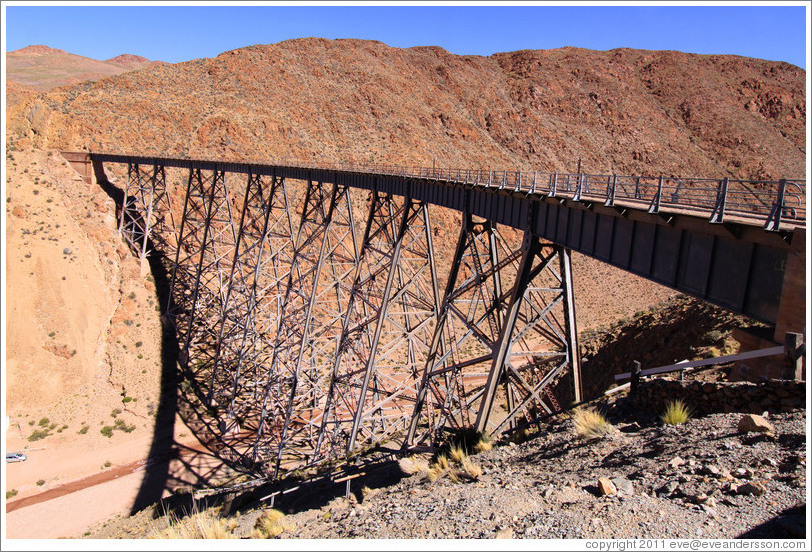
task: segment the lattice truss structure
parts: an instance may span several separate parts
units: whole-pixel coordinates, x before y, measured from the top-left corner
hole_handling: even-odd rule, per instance
[[[176,331],[182,397],[190,407],[185,420],[204,444],[233,466],[271,478],[321,463],[338,461],[381,442],[400,448],[436,446],[452,431],[473,429],[495,435],[562,408],[552,389],[565,374],[575,383],[565,401],[580,400],[580,384],[569,251],[537,237],[464,213],[455,250],[436,250],[429,211],[443,209],[406,197],[310,180],[292,185],[273,174],[245,174],[195,168],[185,171],[185,185],[168,186],[165,167],[128,165],[120,230],[138,256],[163,255],[170,283],[164,314]]]

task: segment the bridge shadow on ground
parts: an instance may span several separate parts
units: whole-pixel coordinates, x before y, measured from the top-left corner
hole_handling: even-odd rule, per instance
[[[670,364],[683,359],[693,359],[698,355],[719,356],[723,353],[726,337],[733,328],[763,329],[764,325],[701,300],[682,295],[678,295],[667,301],[652,307],[648,311],[637,313],[633,318],[620,321],[608,328],[581,332],[580,337],[582,355],[587,361],[581,366],[585,400],[592,400],[600,396],[615,383],[614,375],[631,371],[635,360],[640,361],[643,369]]]
[[[145,474],[131,508],[131,515],[160,502],[167,491],[173,492],[182,489],[206,487],[213,481],[223,481],[234,475],[212,452],[197,444],[182,444],[175,439],[184,436],[184,426],[175,424],[179,418],[191,428],[195,425],[187,423],[201,416],[194,406],[197,402],[182,393],[180,388],[181,376],[178,370],[179,347],[173,322],[162,314],[161,371],[161,392],[155,416],[154,431],[145,467]],[[170,305],[171,261],[148,239],[147,248],[150,252],[147,258],[151,274],[154,280],[158,302],[166,313],[166,306]],[[125,193],[108,179],[100,164],[94,164],[95,181],[115,203],[118,220],[124,204]]]
[[[763,523],[740,535],[736,538],[747,539],[801,539],[806,538],[806,504],[802,504],[797,506],[786,509],[777,516]]]

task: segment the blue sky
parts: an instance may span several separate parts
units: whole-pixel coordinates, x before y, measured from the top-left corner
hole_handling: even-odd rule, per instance
[[[788,62],[806,69],[808,9],[800,2],[782,6],[726,3],[683,6],[663,4],[589,5],[576,3],[568,6],[536,5],[438,5],[424,2],[406,6],[384,5],[282,5],[205,6],[192,3],[172,6],[167,4],[58,6],[6,1],[4,19],[6,52],[34,44],[43,44],[96,59],[107,59],[123,53],[140,55],[153,60],[176,62],[217,55],[225,51],[255,44],[267,44],[307,36],[375,39],[394,47],[438,45],[456,54],[489,55],[496,52],[574,46],[599,50],[625,47],[709,54],[731,54]]]

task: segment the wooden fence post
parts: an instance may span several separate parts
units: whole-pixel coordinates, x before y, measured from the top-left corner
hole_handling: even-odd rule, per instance
[[[631,372],[630,395],[632,397],[636,397],[639,383],[640,379],[641,369],[641,363],[635,360],[633,363],[633,367]]]
[[[799,381],[803,379],[803,360],[805,348],[803,334],[790,332],[785,333],[785,360],[784,379]]]

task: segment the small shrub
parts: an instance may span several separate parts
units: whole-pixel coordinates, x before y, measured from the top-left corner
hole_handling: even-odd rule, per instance
[[[702,342],[706,345],[711,345],[716,343],[720,341],[724,338],[724,333],[718,330],[712,330],[702,335]]]
[[[144,344],[141,341],[137,341],[135,344],[136,349],[137,348],[139,348]]]
[[[44,438],[50,435],[49,431],[46,429],[42,430],[34,430],[30,436],[28,437],[28,441],[36,441]]]
[[[111,417],[115,418],[122,412],[120,409],[116,408],[111,411]]]
[[[133,399],[133,397],[128,396],[124,396],[126,397],[123,397],[122,402],[125,403],[131,402]]]
[[[89,426],[87,425],[83,425],[83,426],[77,433],[82,435],[86,434],[89,429]]]
[[[130,433],[135,430],[135,425],[128,425],[121,419],[116,419],[114,426],[114,428],[125,432],[126,433]]]
[[[47,427],[50,422],[49,418],[45,417],[43,417],[38,423],[39,426],[42,427]]]
[[[45,480],[43,479],[41,479],[36,482],[37,487],[38,486],[43,486],[45,484]]]
[[[614,428],[599,412],[592,408],[577,409],[573,416],[576,433],[580,438],[591,439],[601,437],[612,432]]]
[[[103,468],[109,468],[111,466],[111,462],[108,460],[103,464]]]
[[[100,433],[104,436],[109,438],[112,437],[113,430],[113,426],[106,425],[101,428]]]
[[[531,436],[531,432],[526,428],[521,428],[511,433],[509,437],[509,441],[516,444],[520,444],[526,442]]]
[[[668,403],[665,411],[661,417],[664,424],[669,425],[679,425],[685,423],[690,419],[692,412],[690,408],[686,406],[684,402],[680,400],[675,400]]]
[[[6,498],[7,500],[11,498],[12,498],[18,494],[18,491],[15,489],[13,489],[6,492]]]

